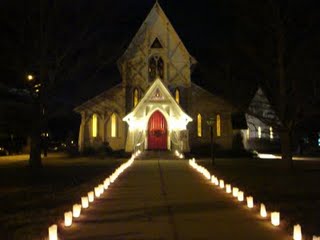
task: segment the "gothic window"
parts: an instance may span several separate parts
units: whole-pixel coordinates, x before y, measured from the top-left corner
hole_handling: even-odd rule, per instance
[[[178,104],[180,104],[180,92],[178,88],[176,88],[175,91],[175,99]]]
[[[162,79],[163,79],[164,75],[164,62],[162,58],[160,56],[156,55],[154,56],[152,56],[149,60],[149,69],[148,67],[149,75],[149,80],[150,82],[155,80],[158,77]]]
[[[135,88],[133,92],[133,106],[136,107],[139,101],[139,92],[137,88]]]
[[[95,137],[93,138],[97,137],[98,123],[98,119],[97,114],[93,114],[92,117],[92,137]]]
[[[202,137],[202,117],[200,113],[198,113],[197,118],[197,135],[198,137]]]
[[[115,113],[114,112],[111,116],[111,137],[117,137],[117,126],[118,128],[117,123],[117,117]]]
[[[220,114],[217,114],[216,119],[216,130],[217,132],[216,133],[219,138],[221,135],[221,119]]]

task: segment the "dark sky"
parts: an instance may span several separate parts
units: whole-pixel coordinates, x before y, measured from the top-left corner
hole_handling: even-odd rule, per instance
[[[46,23],[48,51],[46,56],[54,62],[63,56],[57,71],[57,77],[51,91],[52,109],[56,116],[70,114],[75,106],[95,96],[121,81],[115,62],[123,53],[154,4],[153,0],[112,0],[97,1],[83,0],[73,1],[3,0],[0,6],[0,65],[1,71],[0,86],[25,88],[25,76],[29,71],[37,75],[41,50],[39,46],[41,34],[39,22],[42,10],[44,22]],[[274,25],[270,7],[267,0],[191,0],[159,0],[160,4],[190,53],[199,61],[193,73],[192,80],[216,94],[220,95],[241,106],[247,104],[259,84],[265,79],[275,77],[268,71],[263,72],[259,67],[266,64],[272,67],[274,63],[274,32],[269,27]],[[315,1],[293,0],[289,1],[279,0],[279,13],[290,16],[287,31],[288,52],[297,54],[297,58],[302,59],[299,52],[306,53],[311,63],[305,64],[308,74],[315,77],[319,76],[319,72],[315,73],[313,65],[319,63],[319,40],[319,12]],[[49,2],[47,6],[39,6],[39,3]]]

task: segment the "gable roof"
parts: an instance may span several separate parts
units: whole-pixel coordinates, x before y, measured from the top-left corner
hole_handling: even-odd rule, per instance
[[[139,102],[132,112],[131,112],[122,119],[127,122],[129,118],[136,115],[136,113],[142,110],[147,102],[162,103],[167,103],[171,104],[172,107],[182,115],[184,115],[185,118],[187,122],[189,122],[193,120],[189,115],[185,113],[181,107],[175,100],[168,89],[166,87],[158,77],[149,88],[144,96]]]
[[[159,1],[156,1],[151,10],[143,22],[138,30],[127,48],[123,54],[118,60],[117,62],[119,69],[120,69],[119,65],[125,57],[129,54],[130,50],[136,47],[135,42],[137,42],[144,32],[146,27],[151,28],[159,17],[162,21],[162,26],[167,29],[170,29],[171,34],[177,39],[178,39],[180,43],[179,46],[180,47],[189,55],[191,63],[193,64],[197,63],[196,59],[191,55],[190,54],[182,41],[177,33],[166,15],[158,2]]]

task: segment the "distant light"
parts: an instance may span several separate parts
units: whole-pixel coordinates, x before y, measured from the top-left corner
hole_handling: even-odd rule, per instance
[[[29,74],[28,76],[27,74],[27,79],[30,81],[34,79],[33,75]]]

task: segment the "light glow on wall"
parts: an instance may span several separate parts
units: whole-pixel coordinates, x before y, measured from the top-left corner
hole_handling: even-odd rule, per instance
[[[179,89],[176,89],[175,92],[175,99],[178,104],[180,104],[180,93]]]
[[[116,137],[117,135],[117,118],[114,112],[111,116],[111,137]]]
[[[197,135],[198,137],[202,137],[202,117],[200,113],[197,115]]]
[[[139,93],[137,88],[134,89],[133,100],[134,104],[133,104],[135,108],[138,104],[139,100]]]
[[[273,132],[273,128],[271,126],[269,129],[270,135],[270,139],[273,139],[274,137]]]
[[[217,114],[216,119],[216,133],[219,138],[221,135],[221,119],[220,114]]]
[[[258,138],[261,138],[261,127],[259,125],[258,130]]]
[[[92,137],[97,137],[97,129],[98,125],[97,127],[98,123],[97,114],[93,114],[92,117]]]

